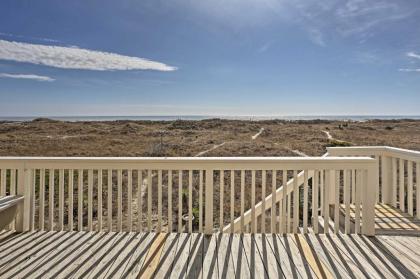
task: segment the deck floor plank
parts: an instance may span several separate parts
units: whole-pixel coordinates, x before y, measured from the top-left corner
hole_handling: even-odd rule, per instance
[[[176,250],[180,235],[175,233],[170,233],[167,239],[163,248],[160,260],[155,273],[155,277],[158,278],[170,278],[172,267],[176,253],[177,250]]]
[[[188,267],[188,261],[189,257],[190,247],[191,234],[185,233],[186,234],[181,234],[179,241],[178,239],[178,244],[176,254],[175,256],[171,274],[174,275],[175,273],[177,277],[183,278],[187,275],[186,274]]]
[[[255,239],[255,235],[249,234],[244,234],[242,241],[245,253],[249,266],[252,278],[269,278],[268,275],[266,268],[265,268],[263,260],[260,254],[256,245]]]
[[[210,235],[205,235],[203,239],[204,244],[203,245],[204,250],[203,251],[203,267],[202,272],[200,276],[202,278],[219,278],[218,261],[218,243],[217,239],[219,234],[214,234]]]
[[[232,238],[232,256],[235,272],[235,278],[251,278],[251,274],[248,262],[243,248],[242,241],[243,235],[241,234],[234,234]]]
[[[233,234],[218,234],[217,237],[218,248],[218,252],[217,256],[218,262],[219,278],[235,278],[235,270],[233,262],[232,253],[232,248]]]
[[[268,242],[267,237],[265,234],[257,234],[259,235],[255,235],[254,240],[261,257],[266,270],[270,278],[272,277],[277,278],[283,278],[284,276],[279,263],[278,263],[276,258]]]

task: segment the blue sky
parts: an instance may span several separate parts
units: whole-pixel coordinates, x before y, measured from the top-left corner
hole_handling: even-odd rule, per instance
[[[329,0],[325,1],[229,0],[112,1],[16,1],[2,0],[0,4],[0,116],[99,115],[249,115],[255,116],[286,115],[389,114],[420,115],[420,1],[407,1]]]

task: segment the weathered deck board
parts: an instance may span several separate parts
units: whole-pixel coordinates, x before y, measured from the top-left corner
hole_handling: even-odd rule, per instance
[[[176,233],[68,232],[39,232],[15,233],[11,231],[0,232],[0,278],[67,278],[71,277],[98,278],[243,278],[414,278],[420,278],[420,235],[418,235],[418,220],[387,206],[380,205],[376,207],[377,237],[366,237],[361,235],[329,234],[315,234],[310,230],[308,234],[220,234],[206,235],[194,233]],[[402,228],[409,230],[409,234],[397,235]]]

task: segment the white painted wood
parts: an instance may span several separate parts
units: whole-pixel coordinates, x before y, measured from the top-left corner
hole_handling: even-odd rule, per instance
[[[83,229],[83,171],[84,170],[80,169],[78,171],[78,231],[82,231]]]
[[[44,230],[44,226],[45,206],[45,169],[41,169],[40,172],[40,186],[39,209],[39,230],[43,231]]]
[[[130,169],[128,170],[127,171],[127,198],[128,202],[127,207],[127,215],[128,213],[127,220],[127,227],[129,232],[133,231],[132,230],[132,222],[133,224],[132,217],[132,201],[133,203],[132,194],[132,170]]]
[[[281,220],[282,230],[279,231],[282,233],[286,233],[288,232],[287,223],[288,212],[287,203],[287,199],[291,192],[288,188],[292,188],[292,185],[289,185],[289,183],[287,183],[287,170],[283,168],[282,173],[282,183],[283,191],[287,194],[283,194],[282,205],[282,213]],[[278,232],[276,228],[272,233]]]
[[[334,233],[336,233],[336,235],[339,231],[339,226],[340,224],[339,219],[340,215],[339,212],[340,208],[339,207],[341,203],[340,202],[340,171],[335,171],[335,179],[334,188],[335,188],[334,195],[335,193],[334,202]]]
[[[204,216],[203,209],[203,170],[200,170],[199,173],[199,232],[202,233],[203,231],[203,220]]]
[[[193,171],[189,169],[188,174],[189,174],[188,179],[188,232],[192,233],[192,222],[193,214],[192,210],[193,210],[192,202],[193,196],[192,197],[193,181]]]
[[[16,193],[16,169],[11,169],[10,172],[10,195],[15,195]]]
[[[276,216],[276,199],[274,198],[270,201],[272,202],[271,209],[271,233],[275,233],[276,231],[276,221],[277,223]],[[277,188],[277,172],[276,170],[272,170],[272,197],[275,197]],[[284,224],[283,216],[281,216],[281,220],[280,223],[283,224]]]
[[[0,169],[0,194],[1,196],[5,196],[6,194],[6,171],[8,170],[4,169]]]
[[[142,170],[137,170],[137,175],[138,173],[137,180],[137,224],[137,231],[140,232],[142,231],[142,225],[143,219],[142,208],[143,204],[142,199],[143,177]]]
[[[399,207],[401,210],[401,211],[405,212],[405,204],[404,200],[405,194],[405,179],[404,175],[405,173],[404,161],[403,159],[399,159]]]
[[[172,170],[168,170],[168,232],[171,233],[172,233],[173,218],[172,215],[172,191],[173,183]],[[200,200],[199,204],[203,203],[202,202],[202,200]],[[201,219],[201,214],[199,218]]]
[[[157,232],[161,232],[162,226],[162,170],[158,170],[158,217]]]
[[[319,233],[319,227],[318,220],[319,222],[318,215],[318,211],[319,191],[319,178],[320,174],[319,170],[314,170],[314,175],[312,183],[312,226],[315,233]]]
[[[291,198],[293,193],[287,195],[287,211],[286,215],[287,221],[287,233],[292,233],[291,223],[292,219],[291,213],[292,208],[291,207]]]
[[[147,174],[147,226],[149,231],[151,231],[152,225],[152,182],[153,184],[152,177],[152,170],[150,169],[148,169]]]
[[[361,192],[362,188],[361,190],[362,185],[363,187],[362,180],[361,170],[355,170],[356,174],[355,175],[356,179],[355,184],[356,187],[355,192],[356,190],[355,197],[355,233],[358,234],[360,233],[360,216]]]
[[[343,177],[344,183],[344,194],[345,212],[345,232],[346,234],[350,234],[350,182],[351,170],[344,170],[344,179]]]
[[[219,189],[220,193],[219,202],[219,214],[220,212],[219,219],[219,226],[220,232],[223,232],[224,224],[224,170],[220,170],[220,180],[219,184],[220,188]]]
[[[412,217],[414,212],[413,209],[413,198],[414,200],[413,191],[413,163],[412,161],[408,161],[407,164],[407,170],[408,174],[407,181],[407,211]]]
[[[117,172],[117,231],[121,232],[122,230],[122,169],[118,169]],[[150,226],[149,229],[150,231]]]
[[[212,234],[213,230],[213,176],[214,170],[212,169],[206,169],[206,179],[205,200],[205,234]]]
[[[92,231],[93,229],[93,169],[89,169],[88,172],[88,231]]]
[[[381,177],[382,181],[381,186],[381,202],[384,203],[388,204],[392,204],[393,187],[392,180],[392,166],[391,157],[387,156],[381,156]]]
[[[178,232],[182,232],[182,213],[183,215],[182,200],[183,182],[183,174],[182,170],[179,170],[178,177]]]
[[[59,169],[59,194],[58,198],[59,206],[58,227],[59,231],[63,230],[64,216],[64,169]]]
[[[367,169],[368,170],[363,170],[363,179],[362,200],[362,219],[363,223],[362,230],[362,234],[369,236],[375,235],[375,211],[376,197],[376,193],[372,191],[372,188],[368,186],[377,182],[378,170],[377,166],[374,166]]]
[[[235,194],[235,171],[233,170],[231,170],[230,175],[231,180],[230,187],[230,220],[231,228],[230,232],[233,233],[234,233],[234,222],[235,218],[234,214]],[[417,192],[419,192],[418,190]]]
[[[49,169],[49,230],[54,230],[54,194],[55,196],[54,176],[55,172],[54,169]]]
[[[329,222],[330,216],[329,212],[330,202],[330,195],[331,193],[330,188],[335,186],[331,183],[331,171],[327,171],[329,170],[325,171],[324,190],[324,215],[323,213],[324,219],[324,225],[323,223],[324,229],[324,233],[329,233]]]
[[[392,159],[392,194],[391,199],[392,197],[391,205],[394,207],[398,206],[397,205],[397,160],[394,156]]]
[[[107,171],[107,188],[108,186],[107,195],[107,223],[108,231],[111,232],[112,232],[112,216],[113,212],[112,203],[112,171],[113,170],[109,169]]]
[[[420,160],[416,162],[416,215],[417,219],[420,219]]]
[[[297,176],[297,170],[294,170],[293,173],[294,188],[293,195],[293,227],[292,229],[293,233],[297,233],[298,232],[299,224],[299,188]]]
[[[35,229],[35,208],[36,192],[35,187],[36,189],[36,176],[37,170],[35,169],[32,170],[30,170],[31,180],[30,179],[31,183],[29,186],[30,188],[30,222],[29,227],[30,225],[30,231],[34,231]]]
[[[74,173],[73,169],[70,169],[68,173],[68,178],[69,176],[68,183],[68,227],[69,231],[73,231],[73,210],[74,204],[73,206],[74,200],[74,190],[73,192],[74,186]],[[41,178],[45,175],[43,174],[42,173],[42,169],[41,171]]]
[[[261,233],[263,233],[264,234],[266,230],[266,206],[265,202],[266,194],[266,170],[262,170],[262,205],[261,224]]]
[[[240,198],[241,203],[241,207],[240,211],[241,217],[241,232],[244,232],[245,230],[244,214],[245,210],[245,172],[243,169],[241,172],[241,181],[240,190],[241,200]]]
[[[375,169],[375,173],[376,173],[374,178],[375,192],[375,197],[376,203],[379,203],[380,201],[379,196],[380,198],[380,193],[379,176],[379,165],[380,157],[382,156],[376,155],[374,156],[376,164]]]
[[[98,218],[98,231],[100,232],[102,231],[103,223],[103,171],[102,169],[98,169],[98,212],[97,210]]]
[[[256,226],[257,222],[255,214],[255,189],[256,185],[255,184],[255,170],[252,170],[251,173],[251,232],[254,233],[256,232]]]
[[[308,231],[308,170],[304,170],[304,179],[303,198],[303,229],[304,233],[307,233]]]

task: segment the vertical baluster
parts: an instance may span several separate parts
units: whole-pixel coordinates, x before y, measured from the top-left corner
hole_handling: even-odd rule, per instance
[[[230,176],[231,180],[230,189],[231,190],[230,195],[230,215],[231,233],[234,233],[234,222],[235,218],[234,213],[235,192],[235,179],[234,174],[235,176],[234,170],[231,170]],[[419,190],[416,191],[419,192]]]
[[[340,171],[335,171],[335,182],[334,186],[335,188],[334,195],[335,193],[334,204],[334,232],[337,234],[339,231],[339,221],[340,214],[339,216],[340,206],[340,202],[341,204],[340,197]]]
[[[292,208],[291,205],[291,200],[293,193],[293,191],[287,194],[287,211],[286,215],[287,221],[287,233],[291,233],[292,232],[291,223],[291,213]],[[293,185],[290,185],[292,188],[293,190]],[[287,182],[286,183],[287,185]]]
[[[373,157],[377,160],[374,161],[376,162],[375,171],[377,175],[375,175],[375,203],[379,203],[380,201],[380,193],[381,191],[379,183],[379,165],[379,161],[380,161],[382,156],[376,155]]]
[[[54,169],[49,169],[49,228],[50,230],[54,230],[54,188]]]
[[[68,221],[69,231],[73,231],[73,196],[74,178],[74,173],[73,169],[69,169],[69,171],[68,176],[69,174],[68,187],[69,202],[68,211]]]
[[[350,187],[349,183],[350,177],[349,172],[352,172],[349,170],[344,170],[344,192],[345,212],[345,232],[346,234],[350,234]]]
[[[361,188],[363,184],[362,181],[362,171],[360,170],[355,170],[356,173],[355,178],[356,176],[356,180],[354,184],[356,192],[355,195],[355,233],[358,234],[360,233],[360,210],[361,192]]]
[[[122,169],[118,169],[117,172],[117,229],[120,233],[122,230]]]
[[[157,231],[160,232],[162,224],[161,225],[162,213],[162,170],[158,170],[158,218]]]
[[[188,184],[188,232],[192,233],[192,218],[193,214],[192,213],[192,182],[193,182],[192,178],[192,174],[193,174],[192,170],[189,170],[188,173],[189,173]]]
[[[44,225],[45,205],[45,169],[41,169],[40,172],[40,188],[39,194],[40,192],[39,203],[39,230],[43,231],[44,229]]]
[[[213,200],[214,174],[214,170],[212,169],[206,169],[206,179],[205,200],[205,206],[206,204],[205,213],[205,233],[208,235],[212,233],[213,233]]]
[[[203,170],[199,170],[199,221],[199,232],[202,233],[203,231]]]
[[[328,233],[329,231],[329,220],[330,216],[329,212],[330,204],[330,194],[331,192],[330,188],[335,186],[331,184],[331,171],[327,170],[322,171],[325,173],[324,186],[324,233]]]
[[[93,169],[89,169],[88,172],[88,231],[92,231],[93,225],[93,183]]]
[[[303,198],[303,229],[304,233],[307,233],[308,231],[307,225],[308,217],[308,170],[304,170],[304,179]]]
[[[420,219],[420,161],[417,161],[416,164],[416,213],[417,219]]]
[[[16,195],[16,169],[11,169],[10,172],[11,173],[10,176],[10,195]]]
[[[103,171],[104,170],[100,169],[98,171],[98,214],[98,231],[102,231],[102,227],[103,215],[102,211],[103,207]]]
[[[107,187],[108,185],[107,196],[108,199],[107,204],[107,215],[108,231],[111,232],[112,232],[112,216],[113,212],[112,207],[112,171],[113,170],[109,169],[107,171]]]
[[[276,198],[277,182],[276,180],[277,176],[277,172],[276,170],[272,170],[272,197],[271,216],[271,233],[276,233]],[[283,187],[283,198],[285,194],[284,190],[284,186]],[[281,222],[283,222],[283,219],[281,219]],[[283,180],[283,185],[284,185],[284,181]]]
[[[251,232],[254,233],[256,232],[256,223],[255,204],[255,170],[252,170],[251,173]]]
[[[289,190],[288,191],[287,178],[287,170],[282,170],[282,178],[283,192],[282,203],[281,201],[282,209],[282,214],[284,214],[280,216],[280,225],[281,227],[280,232],[283,233],[287,233],[287,198]],[[272,232],[275,233],[278,231],[276,230]]]
[[[293,232],[296,233],[298,232],[299,222],[299,187],[297,179],[297,170],[294,170],[293,173],[293,178],[294,184],[293,182],[294,187],[293,196],[294,199],[293,204]]]
[[[314,176],[312,180],[312,224],[314,232],[314,233],[318,233],[319,232],[318,217],[318,205],[319,195],[318,197],[319,189],[319,179],[320,173],[318,170],[314,170]],[[321,172],[321,177],[322,175],[322,170]]]
[[[220,215],[219,220],[220,232],[223,232],[224,222],[224,201],[224,170],[220,170],[220,208]]]
[[[30,230],[33,231],[34,231],[35,227],[35,210],[36,190],[36,176],[37,170],[35,169],[31,169],[33,170],[30,170],[31,179],[30,190]]]
[[[392,188],[391,205],[394,207],[398,206],[397,205],[397,161],[395,157],[392,157]]]
[[[262,201],[261,220],[261,233],[265,233],[266,229],[266,214],[265,216],[266,210],[266,200],[265,202],[266,194],[266,170],[262,170]]]
[[[243,233],[245,232],[244,216],[245,200],[245,171],[243,170],[241,170],[241,222],[240,226],[241,228],[240,232]]]
[[[178,185],[178,233],[181,233],[182,231],[182,200],[183,182],[183,175],[182,170],[179,170],[178,179],[179,184]]]
[[[127,206],[128,210],[128,221],[127,219],[128,225],[128,231],[131,232],[132,230],[132,171],[133,170],[129,169],[127,175],[128,175],[127,182],[127,196],[128,202]],[[160,218],[159,219],[160,221]]]
[[[172,170],[168,170],[168,231],[169,233],[172,232],[172,226],[173,222],[172,215],[172,183],[173,185],[172,178]],[[201,215],[198,217],[200,218],[199,221],[201,221]]]
[[[412,161],[408,161],[407,164],[407,170],[408,174],[407,181],[407,190],[408,214],[411,214],[409,215],[413,216],[413,176],[413,163]]]
[[[405,209],[404,197],[405,191],[405,174],[404,161],[403,159],[399,159],[399,207],[404,213]]]
[[[5,196],[6,194],[6,169],[0,169],[0,194],[1,196]]]
[[[152,214],[152,182],[153,184],[152,177],[152,170],[149,169],[147,172],[147,189],[148,193],[147,198],[147,211],[148,209],[147,218],[147,222],[148,230],[150,233],[152,226],[152,218],[151,220]]]
[[[59,207],[59,214],[58,218],[59,226],[59,230],[63,230],[64,211],[64,169],[59,169],[59,193],[58,197]]]
[[[137,224],[137,230],[139,233],[142,229],[142,220],[143,222],[142,213],[142,195],[143,179],[142,170],[137,170],[138,175],[137,178],[137,187],[138,185],[137,192],[137,215],[138,213],[137,219],[138,217]]]
[[[83,171],[84,170],[80,169],[78,171],[78,230],[81,231],[83,230]]]

